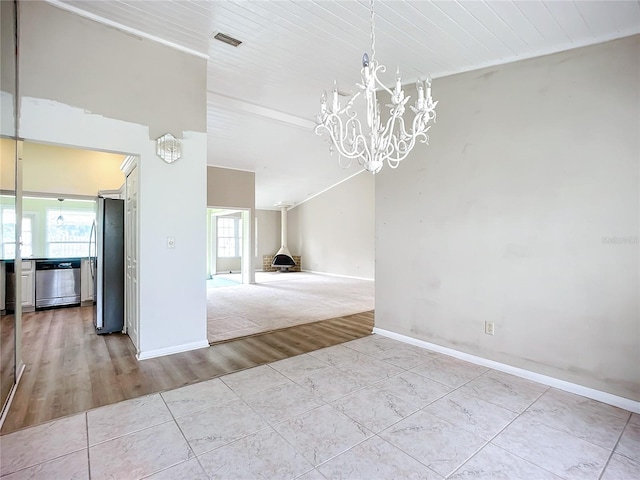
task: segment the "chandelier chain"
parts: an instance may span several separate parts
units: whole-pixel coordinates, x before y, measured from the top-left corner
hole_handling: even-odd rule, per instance
[[[371,61],[375,60],[375,25],[374,4],[374,0],[370,0],[370,17],[371,33],[370,38],[371,36]]]

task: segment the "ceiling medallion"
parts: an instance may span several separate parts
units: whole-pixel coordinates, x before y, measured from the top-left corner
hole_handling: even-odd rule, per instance
[[[368,171],[374,174],[379,172],[386,161],[390,168],[397,168],[415,146],[416,140],[428,144],[427,131],[431,128],[430,121],[435,122],[435,108],[438,102],[433,102],[431,95],[431,79],[424,81],[419,78],[416,84],[418,96],[414,106],[408,106],[414,114],[409,130],[405,126],[404,114],[406,104],[410,98],[404,96],[399,70],[397,71],[395,88],[391,91],[378,78],[378,72],[385,72],[387,67],[378,64],[375,58],[375,41],[374,0],[370,0],[371,48],[371,59],[366,52],[363,56],[362,84],[356,84],[360,91],[351,96],[343,108],[340,103],[337,83],[334,82],[332,103],[328,105],[326,91],[322,93],[320,111],[315,129],[316,134],[328,133],[331,141],[330,151],[338,150],[338,162],[341,167],[348,168],[354,158]],[[351,111],[354,102],[362,93],[365,97],[368,129],[364,132],[356,113]],[[380,115],[380,106],[377,99],[377,88],[381,89],[390,94],[389,117],[384,124]],[[343,165],[342,157],[349,161]]]
[[[181,141],[170,134],[165,134],[157,139],[157,150],[156,152],[159,157],[167,163],[173,163],[181,158],[182,151],[182,145]]]

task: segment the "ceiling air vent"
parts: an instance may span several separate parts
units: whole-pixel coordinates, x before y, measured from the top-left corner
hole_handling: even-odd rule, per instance
[[[242,44],[242,41],[241,41],[230,36],[219,32],[212,37],[215,39],[235,47],[237,47]]]

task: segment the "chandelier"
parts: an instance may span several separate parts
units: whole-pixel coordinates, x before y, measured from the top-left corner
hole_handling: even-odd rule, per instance
[[[379,172],[386,161],[390,168],[397,168],[400,162],[406,158],[417,142],[428,144],[427,132],[430,128],[429,121],[435,122],[435,108],[438,102],[433,102],[431,95],[431,79],[423,81],[419,78],[416,84],[418,97],[414,105],[408,105],[414,116],[409,129],[404,125],[405,106],[411,97],[405,97],[398,68],[394,90],[390,90],[378,79],[378,72],[386,72],[386,66],[378,64],[375,58],[375,33],[374,0],[370,0],[371,50],[371,58],[364,52],[362,63],[362,83],[356,84],[360,91],[351,96],[343,107],[340,102],[337,83],[334,82],[332,103],[328,103],[326,90],[321,97],[321,107],[315,130],[316,134],[328,133],[331,141],[330,151],[338,150],[338,163],[343,168],[348,168],[354,159],[368,171],[374,174]],[[354,101],[363,94],[366,101],[367,129],[364,131],[356,113],[352,111]],[[377,96],[378,87],[389,94],[391,103],[386,105],[389,109],[389,118],[382,122]],[[349,161],[343,163],[343,157]]]

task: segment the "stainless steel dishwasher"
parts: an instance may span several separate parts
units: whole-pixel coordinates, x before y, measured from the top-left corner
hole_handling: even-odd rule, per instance
[[[80,259],[54,259],[50,260],[36,260],[36,283],[35,294],[36,308],[80,304]]]

